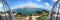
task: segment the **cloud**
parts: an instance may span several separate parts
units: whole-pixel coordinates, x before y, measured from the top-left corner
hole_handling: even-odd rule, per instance
[[[51,0],[54,2],[59,1],[57,0]]]
[[[36,4],[32,3],[27,3],[22,5],[21,4],[20,8],[39,8],[40,6]]]
[[[1,5],[0,3],[0,10],[3,6],[2,3]]]
[[[18,8],[39,8],[43,7],[39,5],[31,2],[27,3],[21,4],[18,6],[16,6],[11,9]]]
[[[47,2],[45,2],[45,4],[43,8],[50,10],[51,10],[52,6]]]
[[[39,2],[42,0],[35,0]]]
[[[49,3],[45,2],[45,5],[50,6]]]
[[[0,11],[2,11],[2,8],[3,6],[0,2]]]

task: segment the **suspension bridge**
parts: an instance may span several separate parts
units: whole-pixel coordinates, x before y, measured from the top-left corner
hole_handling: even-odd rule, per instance
[[[16,20],[15,16],[13,14],[11,9],[10,8],[10,7],[6,1],[7,0],[0,0],[2,2],[4,10],[2,14],[1,16],[0,14],[0,20]],[[47,19],[51,20],[60,20],[60,15],[59,10],[60,12],[59,8],[60,9],[60,0],[58,0],[53,6],[50,12],[50,15],[48,17],[50,16],[51,17]],[[6,14],[8,10],[8,17]],[[59,9],[57,10],[57,12],[55,8]],[[59,6],[57,6],[58,4]],[[5,16],[4,17],[4,15],[5,15]]]
[[[0,14],[0,20],[16,20],[16,19],[11,10],[10,7],[6,1],[7,0],[0,0],[2,2],[3,8],[4,9],[3,13]],[[8,15],[6,15],[7,13],[8,11]]]

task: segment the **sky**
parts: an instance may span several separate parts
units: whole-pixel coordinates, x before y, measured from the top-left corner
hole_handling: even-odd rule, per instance
[[[51,9],[56,1],[59,1],[57,0],[6,0],[9,5],[11,9],[19,8],[23,8],[27,7],[28,8],[43,8],[48,10],[52,10]],[[3,10],[1,8],[4,6],[0,3],[0,10]]]

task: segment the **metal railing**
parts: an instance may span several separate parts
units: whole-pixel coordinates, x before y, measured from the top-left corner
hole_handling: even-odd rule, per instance
[[[50,20],[60,20],[58,19],[58,15],[59,15],[59,9],[60,9],[60,1],[58,1],[53,6],[51,10],[51,19]],[[54,12],[56,13],[57,16],[55,18],[53,18],[53,14],[54,14]],[[59,5],[58,7],[57,5]],[[57,8],[57,9],[54,9]],[[58,10],[56,11],[56,10]],[[54,11],[55,10],[55,11]]]
[[[7,2],[6,0],[0,0],[2,3],[5,14],[4,12],[5,15],[3,19],[3,16],[1,16],[1,20],[16,20],[13,14],[11,9],[10,8],[10,7]],[[8,15],[9,16],[6,16],[7,10],[9,12]]]

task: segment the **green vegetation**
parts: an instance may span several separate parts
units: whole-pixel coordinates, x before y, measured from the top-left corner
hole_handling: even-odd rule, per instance
[[[48,13],[44,14],[40,17],[36,19],[38,20],[45,20],[47,18],[48,14],[46,14]]]
[[[39,20],[46,20],[47,16],[48,16],[48,12],[46,11],[42,11],[42,16],[39,16],[41,17],[35,19]]]
[[[46,19],[48,15],[48,11],[44,10],[40,11],[38,11],[31,15],[35,16],[39,16],[41,17],[35,18],[38,20],[46,20]],[[19,12],[20,13],[16,14],[20,16],[16,16],[17,20],[20,20],[25,19],[26,20],[26,15],[23,15],[23,14]],[[43,15],[41,16],[39,15]]]
[[[17,16],[16,19],[17,20],[26,20],[26,17],[21,17]]]

